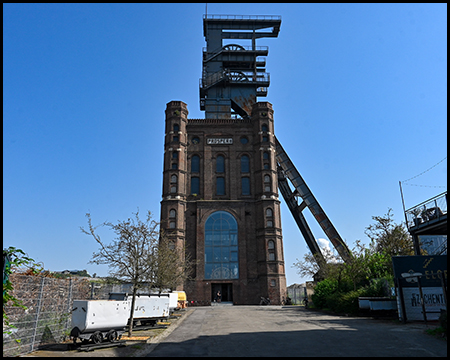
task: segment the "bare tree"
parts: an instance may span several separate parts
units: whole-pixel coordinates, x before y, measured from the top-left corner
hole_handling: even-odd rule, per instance
[[[156,281],[155,285],[161,289],[167,288],[171,290],[176,290],[177,286],[183,284],[186,279],[188,279],[194,263],[186,252],[183,246],[177,246],[172,240],[168,238],[162,229],[161,231],[158,249]]]
[[[146,285],[151,287],[157,283],[158,252],[159,232],[159,223],[152,219],[152,213],[148,211],[145,221],[141,220],[137,211],[134,218],[130,218],[125,221],[120,221],[116,224],[109,222],[105,222],[95,227],[92,224],[91,215],[87,213],[89,229],[87,230],[80,226],[82,232],[93,237],[100,246],[99,252],[94,252],[90,263],[97,264],[108,264],[110,276],[126,282],[130,282],[133,287],[128,336],[132,335],[135,301],[137,290]],[[110,244],[105,244],[95,230],[100,226],[106,226],[115,232],[117,236]]]

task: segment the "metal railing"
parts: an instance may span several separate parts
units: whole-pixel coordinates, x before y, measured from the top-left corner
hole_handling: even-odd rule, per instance
[[[208,14],[204,14],[202,19],[219,20],[281,20],[281,16],[275,15],[220,15]]]
[[[265,83],[270,82],[270,73],[258,73],[256,76],[252,73],[239,72],[235,71],[221,70],[208,76],[200,79],[200,87],[204,89],[226,78],[229,81],[233,83]]]
[[[408,229],[413,227],[420,226],[423,224],[428,224],[429,222],[439,220],[443,216],[447,214],[447,191],[423,202],[405,211],[407,221],[407,225]]]

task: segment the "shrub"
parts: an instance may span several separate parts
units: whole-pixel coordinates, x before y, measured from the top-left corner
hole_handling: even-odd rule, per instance
[[[311,297],[315,307],[319,308],[323,308],[327,306],[327,297],[336,292],[338,287],[338,282],[333,279],[326,279],[319,282],[314,289],[314,293]]]

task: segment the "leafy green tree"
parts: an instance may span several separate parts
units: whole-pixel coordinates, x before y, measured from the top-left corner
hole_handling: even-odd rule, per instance
[[[379,253],[383,253],[389,256],[406,255],[414,255],[414,247],[412,238],[403,224],[395,224],[393,218],[393,213],[391,208],[389,208],[387,213],[383,216],[373,216],[372,218],[375,222],[375,223],[367,227],[365,233],[371,240],[374,245],[375,251]]]
[[[26,269],[30,270],[34,273],[38,273],[42,270],[42,266],[40,263],[36,263],[34,259],[31,258],[22,250],[11,246],[7,249],[3,249],[3,321],[5,326],[3,332],[8,334],[12,333],[10,329],[16,326],[11,325],[7,314],[5,308],[8,305],[19,307],[25,310],[28,308],[23,305],[22,301],[16,298],[12,294],[14,287],[9,277],[13,272]]]

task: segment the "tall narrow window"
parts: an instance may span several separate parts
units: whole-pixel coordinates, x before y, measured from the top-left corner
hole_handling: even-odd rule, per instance
[[[191,159],[191,172],[197,172],[197,174],[200,170],[200,157],[197,155],[193,155]]]
[[[176,210],[172,209],[169,212],[169,228],[172,229],[176,228]]]
[[[268,126],[265,124],[263,124],[261,128],[261,129],[263,132],[267,132],[268,130]]]
[[[269,227],[273,227],[273,210],[271,208],[267,208],[266,211],[266,226]]]
[[[200,187],[199,177],[191,177],[191,195],[197,194],[196,195],[200,194],[199,193]]]
[[[243,155],[242,157],[241,155],[241,172],[246,173],[250,172],[249,165],[249,157],[247,155]]]
[[[205,279],[239,279],[238,249],[238,229],[236,220],[230,213],[223,211],[217,211],[210,215],[205,224]]]
[[[250,195],[250,178],[248,177],[243,177],[242,180],[242,195]]]
[[[224,173],[225,171],[225,161],[223,156],[219,155],[216,159],[216,172],[220,173]]]
[[[216,195],[225,195],[225,178],[223,177],[217,177],[216,182]]]
[[[179,130],[179,125],[178,124],[174,124],[173,126],[173,130],[174,132],[178,132]]]
[[[264,178],[264,191],[266,192],[270,192],[271,190],[271,180],[269,175],[265,175]]]

